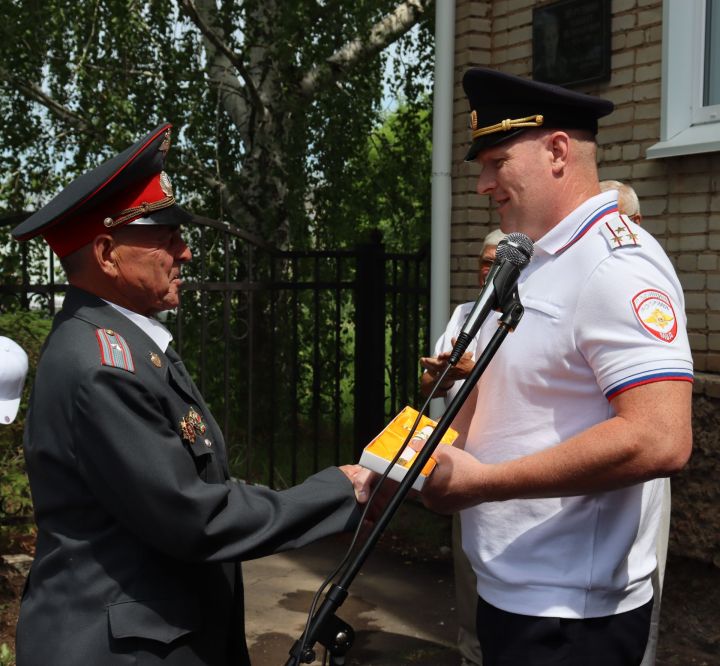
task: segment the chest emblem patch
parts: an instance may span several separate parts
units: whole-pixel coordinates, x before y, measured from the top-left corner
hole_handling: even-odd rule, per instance
[[[182,439],[192,443],[195,441],[196,437],[204,434],[207,428],[203,421],[202,416],[191,407],[187,415],[180,420],[180,432]]]
[[[674,340],[677,334],[677,321],[671,299],[662,291],[651,289],[647,289],[634,296],[632,300],[633,308],[638,320],[645,330],[660,340],[670,343]]]

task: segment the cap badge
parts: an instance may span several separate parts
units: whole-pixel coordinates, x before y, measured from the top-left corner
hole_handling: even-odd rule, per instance
[[[476,130],[478,125],[477,116],[477,111],[473,110],[470,115],[470,126],[472,130]]]
[[[654,289],[646,289],[636,295],[632,300],[632,305],[638,320],[645,330],[661,341],[671,343],[677,335],[677,321],[672,303],[668,295],[661,291]]]
[[[160,356],[154,352],[150,352],[150,360],[153,365],[158,368],[162,368],[162,362]]]
[[[196,437],[204,434],[207,428],[202,419],[202,416],[191,407],[187,415],[180,420],[180,430],[182,438],[190,442],[194,442]]]
[[[159,181],[160,187],[164,194],[168,197],[173,197],[173,192],[172,185],[169,177],[166,172],[162,171],[160,175]]]

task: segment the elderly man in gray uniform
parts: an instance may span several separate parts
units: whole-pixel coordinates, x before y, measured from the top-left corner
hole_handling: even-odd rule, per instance
[[[609,101],[480,67],[468,70],[462,82],[470,104],[473,141],[466,159],[479,163],[477,192],[491,197],[504,231],[525,233],[534,243],[534,256],[519,278],[518,292],[525,310],[521,323],[498,350],[455,421],[465,449],[443,446],[435,450],[437,466],[423,488],[424,502],[441,512],[461,511],[463,546],[477,576],[478,606],[476,626],[486,666],[639,666],[648,639],[663,479],[683,468],[691,453],[692,358],[687,335],[682,288],[667,255],[648,232],[618,212],[617,193],[599,191],[595,137],[599,119],[613,111]],[[477,348],[485,349],[497,329],[497,316],[487,317],[477,336]]]
[[[172,336],[152,315],[178,306],[181,266],[192,257],[178,226],[191,217],[177,205],[163,167],[170,142],[170,125],[162,125],[127,150],[74,181],[53,200],[12,232],[21,241],[41,233],[63,263],[71,286],[41,355],[27,417],[25,450],[38,530],[36,555],[23,596],[17,631],[17,666],[58,666],[143,664],[236,666],[250,663],[244,637],[243,590],[240,561],[303,545],[328,534],[355,527],[359,513],[358,500],[367,496],[367,474],[354,466],[327,469],[281,493],[230,479],[223,435],[178,355],[169,344]]]

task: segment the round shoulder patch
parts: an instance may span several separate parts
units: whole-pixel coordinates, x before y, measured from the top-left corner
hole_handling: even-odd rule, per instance
[[[642,327],[655,337],[665,342],[672,342],[677,334],[677,321],[672,303],[668,295],[661,291],[654,289],[646,289],[634,296],[632,300],[633,309]]]

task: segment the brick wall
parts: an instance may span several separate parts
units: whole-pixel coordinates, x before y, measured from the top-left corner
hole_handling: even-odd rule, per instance
[[[640,198],[645,227],[660,241],[673,262],[685,291],[689,333],[698,380],[696,384],[696,414],[709,414],[720,405],[720,380],[714,373],[720,373],[720,271],[717,252],[720,248],[720,152],[651,160],[645,159],[646,150],[660,139],[662,43],[662,0],[612,0],[611,81],[577,89],[613,100],[617,109],[601,122],[598,136],[600,179],[612,178],[633,184]],[[528,0],[456,0],[456,32],[455,71],[451,301],[455,304],[476,298],[477,260],[483,236],[499,225],[499,219],[491,210],[487,197],[476,195],[477,165],[462,162],[469,143],[468,106],[460,84],[464,71],[471,65],[493,66],[510,73],[530,78],[532,69],[532,8],[547,3]],[[696,442],[703,442],[702,465],[720,468],[720,446],[717,432],[710,432],[711,418],[696,418]],[[720,536],[705,544],[691,543],[684,551],[706,560],[720,562]],[[706,496],[712,497],[715,507],[720,506],[720,492],[714,479],[707,479]],[[694,484],[700,471],[693,466],[702,463],[699,456],[682,475]],[[682,497],[682,483],[675,483],[676,506],[689,507],[692,503]],[[720,509],[715,509],[715,525],[720,525]]]
[[[641,200],[645,227],[659,240],[673,261],[685,290],[689,332],[697,372],[720,372],[720,272],[717,253],[720,248],[720,153],[647,160],[645,150],[660,139],[662,28],[662,0],[616,0],[612,2],[611,81],[578,89],[610,99],[617,105],[614,113],[601,121],[598,137],[600,177],[626,181],[634,186]],[[532,7],[544,4],[530,0],[457,0],[453,170],[452,260],[451,299],[454,304],[476,297],[477,259],[483,236],[499,224],[486,199],[474,193],[478,166],[462,162],[469,142],[468,107],[461,86],[462,73],[471,65],[492,66],[517,75],[531,77],[532,62]]]

